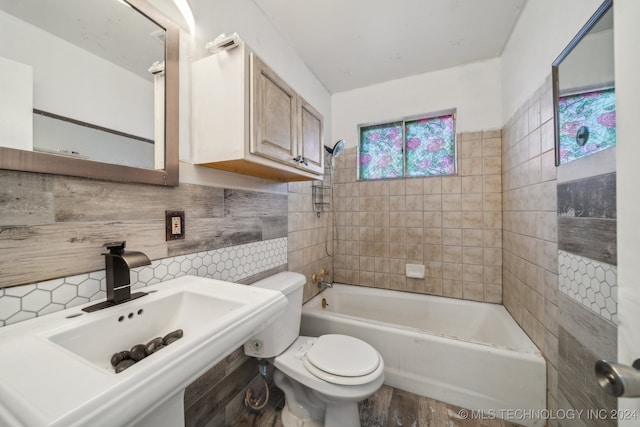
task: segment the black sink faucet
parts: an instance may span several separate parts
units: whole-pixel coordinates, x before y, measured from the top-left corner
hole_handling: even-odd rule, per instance
[[[105,259],[107,298],[104,302],[84,308],[83,311],[90,312],[126,302],[140,297],[147,294],[143,292],[138,292],[131,295],[130,286],[130,269],[133,268],[151,264],[149,259],[143,252],[129,251],[125,252],[126,241],[106,243],[104,246],[110,251],[104,254]]]

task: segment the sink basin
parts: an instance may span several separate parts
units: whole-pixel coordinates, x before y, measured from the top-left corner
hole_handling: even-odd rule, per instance
[[[134,345],[147,342],[156,337],[161,337],[177,329],[183,329],[187,337],[206,334],[213,324],[244,305],[236,301],[214,297],[186,290],[179,292],[161,296],[161,298],[147,301],[141,300],[137,305],[134,301],[131,308],[93,321],[84,322],[48,336],[49,340],[101,368],[113,370],[110,361],[111,355],[117,351],[128,350]]]
[[[280,292],[192,276],[183,276],[145,289],[149,294],[133,301],[91,313],[83,313],[80,306],[6,327],[0,330],[0,425],[19,426],[70,426],[93,425],[170,426],[183,425],[183,395],[185,387],[267,325],[286,307],[286,299]],[[183,337],[117,374],[110,363],[112,354],[165,335],[177,329],[185,331]]]

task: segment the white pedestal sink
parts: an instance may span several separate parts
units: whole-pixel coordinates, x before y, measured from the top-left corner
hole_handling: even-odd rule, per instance
[[[79,306],[0,329],[0,426],[82,426],[93,425],[173,427],[184,425],[183,393],[186,386],[268,324],[284,310],[287,300],[280,292],[192,276],[184,276],[145,289],[150,294],[139,299],[92,313],[84,313]],[[177,329],[184,329],[183,337],[118,374],[114,372],[109,360],[114,353],[166,334]]]

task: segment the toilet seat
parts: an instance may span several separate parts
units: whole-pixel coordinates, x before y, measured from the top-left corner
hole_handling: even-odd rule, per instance
[[[380,355],[371,345],[354,337],[334,334],[320,336],[313,345],[304,355],[303,362],[307,371],[318,378],[331,383],[341,385],[361,385],[371,382],[380,375],[379,370],[381,366]]]

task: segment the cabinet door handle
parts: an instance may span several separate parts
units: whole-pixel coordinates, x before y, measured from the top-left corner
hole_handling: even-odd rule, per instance
[[[306,159],[307,158],[301,157],[300,161],[306,166],[308,166],[308,163]]]
[[[302,159],[302,158],[299,154],[298,156],[293,158],[292,160],[297,163],[299,163]]]

